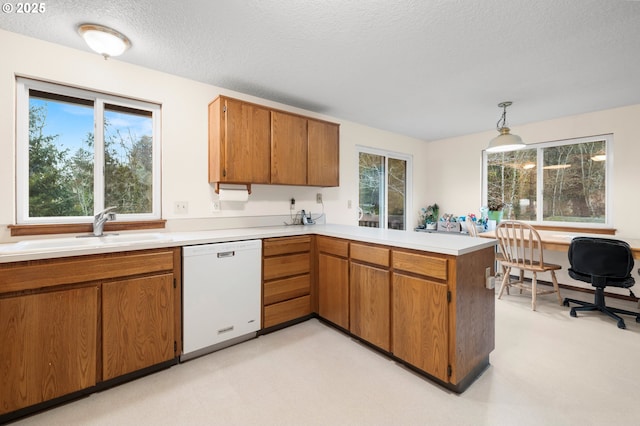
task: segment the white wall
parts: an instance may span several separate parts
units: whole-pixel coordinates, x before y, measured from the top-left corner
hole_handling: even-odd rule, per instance
[[[113,59],[105,60],[99,55],[64,47],[0,30],[0,45],[4,46],[0,66],[0,179],[0,242],[12,241],[6,226],[15,222],[15,76],[20,75],[155,102],[162,104],[162,211],[170,229],[176,222],[184,229],[185,223],[203,227],[210,226],[219,218],[239,217],[238,223],[259,216],[289,215],[289,201],[292,196],[296,199],[296,208],[320,212],[321,206],[315,202],[315,193],[322,192],[327,222],[357,225],[358,183],[356,145],[362,145],[383,148],[393,147],[394,151],[412,154],[416,163],[423,163],[426,156],[426,142],[276,103],[190,80],[132,65]],[[214,213],[212,203],[217,197],[208,181],[207,106],[219,93],[293,112],[340,123],[340,188],[331,188],[255,185],[249,203],[222,203],[222,211]],[[173,204],[177,201],[187,201],[189,205],[188,215],[173,214]],[[426,182],[426,170],[416,167],[414,182]],[[427,200],[421,190],[416,190],[418,206]],[[416,223],[415,207],[409,211],[411,227]],[[347,200],[352,200],[353,209],[347,209]]]

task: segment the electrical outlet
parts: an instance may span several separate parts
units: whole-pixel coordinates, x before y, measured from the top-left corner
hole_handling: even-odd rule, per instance
[[[218,200],[214,200],[213,203],[213,212],[219,212],[221,208],[220,205],[220,201]]]
[[[290,203],[290,210],[294,211],[295,209],[295,199],[293,198],[291,198]]]
[[[322,193],[317,193],[316,196],[316,203],[321,204],[323,203],[322,197]]]
[[[350,209],[352,208],[352,200],[348,200],[347,204],[347,208]]]
[[[176,201],[174,204],[174,213],[177,214],[187,214],[188,212],[188,202],[184,201]]]

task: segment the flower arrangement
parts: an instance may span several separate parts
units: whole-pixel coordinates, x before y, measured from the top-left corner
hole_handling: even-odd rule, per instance
[[[468,219],[473,222],[477,225],[481,226],[484,229],[486,229],[488,219],[486,215],[486,211],[483,210],[487,208],[484,208],[484,207],[480,209],[481,213],[481,217],[477,217],[476,215],[472,213],[468,214]]]

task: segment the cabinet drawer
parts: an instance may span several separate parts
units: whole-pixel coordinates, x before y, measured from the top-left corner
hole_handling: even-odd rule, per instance
[[[278,303],[267,306],[264,309],[264,317],[263,328],[267,328],[284,322],[302,317],[311,313],[310,296],[306,295],[301,297]]]
[[[342,257],[348,257],[349,251],[349,242],[345,240],[331,238],[325,237],[317,237],[317,246],[319,252],[331,254]]]
[[[306,252],[310,251],[310,245],[311,236],[301,236],[299,237],[271,238],[263,240],[263,255],[264,257],[293,253]]]
[[[174,250],[161,249],[159,250],[139,251],[43,260],[0,265],[0,293],[28,290],[53,286],[86,282],[163,271],[172,271],[174,267]]]
[[[304,274],[310,272],[310,253],[302,253],[300,254],[273,257],[264,259],[264,267],[263,276],[265,281],[283,277]]]
[[[389,267],[389,249],[384,247],[371,246],[355,243],[351,243],[350,252],[350,258],[353,260],[357,260],[371,264],[387,267]]]
[[[399,251],[393,251],[393,266],[394,270],[400,270],[438,279],[445,280],[447,279],[447,259],[412,253]]]
[[[310,278],[309,273],[305,275],[297,276],[296,277],[273,281],[267,282],[264,285],[264,304],[268,305],[306,295],[310,294]]]

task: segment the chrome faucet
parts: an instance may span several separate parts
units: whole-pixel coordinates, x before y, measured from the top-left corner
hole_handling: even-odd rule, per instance
[[[94,236],[102,236],[105,222],[116,219],[116,215],[113,211],[118,207],[113,206],[105,209],[98,213],[94,217],[93,228],[93,232]]]

